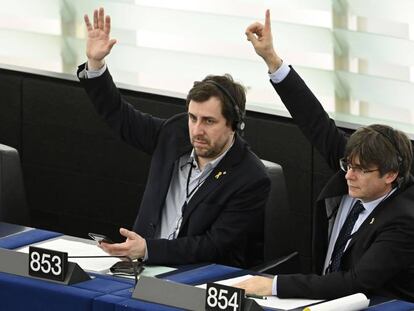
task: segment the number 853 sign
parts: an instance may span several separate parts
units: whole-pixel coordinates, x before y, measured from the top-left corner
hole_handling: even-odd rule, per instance
[[[68,257],[67,253],[50,250],[31,246],[29,249],[29,275],[41,278],[52,280],[60,281],[64,281],[66,274],[68,263]]]

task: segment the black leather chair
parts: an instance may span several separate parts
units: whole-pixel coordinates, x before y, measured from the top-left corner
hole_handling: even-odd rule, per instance
[[[271,181],[271,188],[268,200],[266,205],[265,212],[264,245],[264,263],[251,269],[255,271],[274,274],[279,273],[288,273],[299,269],[298,252],[294,250],[293,244],[290,238],[292,230],[291,221],[291,216],[283,169],[280,165],[263,159],[262,162],[265,166]]]
[[[19,154],[17,150],[11,147],[1,144],[0,145],[0,221],[22,225],[29,225],[29,210],[27,204],[24,187]]]

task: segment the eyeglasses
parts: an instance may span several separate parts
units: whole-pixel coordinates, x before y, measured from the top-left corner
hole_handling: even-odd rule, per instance
[[[349,172],[347,171],[352,170],[355,174],[360,175],[364,175],[375,171],[379,171],[379,169],[370,169],[372,170],[364,169],[359,166],[353,166],[347,162],[346,158],[342,158],[339,160],[340,168],[345,172]]]

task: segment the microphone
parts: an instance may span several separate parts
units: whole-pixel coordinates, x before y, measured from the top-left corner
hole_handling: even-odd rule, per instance
[[[136,286],[138,279],[138,275],[144,270],[143,263],[142,261],[133,261],[130,257],[126,256],[120,256],[110,255],[104,256],[96,255],[92,255],[90,256],[68,256],[68,259],[72,258],[74,259],[97,258],[113,258],[126,259],[129,265],[127,266],[126,267],[125,262],[118,262],[114,264],[114,265],[110,267],[110,271],[115,275],[130,275],[130,268],[132,268],[132,272],[134,277],[134,287]],[[139,273],[138,270],[138,266],[139,268]]]
[[[194,163],[194,159],[191,157],[188,161],[180,166],[180,170],[182,170],[185,166],[190,165],[191,169],[196,167],[196,165]]]

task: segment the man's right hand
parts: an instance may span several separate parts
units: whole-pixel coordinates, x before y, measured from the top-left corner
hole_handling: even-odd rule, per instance
[[[265,22],[264,25],[258,22],[256,22],[247,27],[245,33],[248,39],[252,44],[257,54],[263,58],[269,68],[269,72],[273,73],[281,66],[282,62],[281,58],[277,55],[274,49],[271,28],[270,11],[266,10]]]
[[[126,256],[132,259],[137,259],[145,257],[147,248],[146,244],[146,240],[136,233],[128,230],[124,228],[120,228],[120,234],[127,238],[125,242],[121,243],[115,243],[111,244],[103,242],[101,242],[98,246],[106,252],[114,256]]]
[[[104,64],[104,60],[105,56],[109,54],[112,48],[116,42],[116,40],[109,37],[110,33],[111,23],[110,16],[105,17],[103,7],[98,10],[94,10],[93,25],[90,22],[88,15],[85,14],[84,18],[87,30],[87,45],[86,52],[88,59],[88,69],[92,70],[96,70],[101,68]]]

